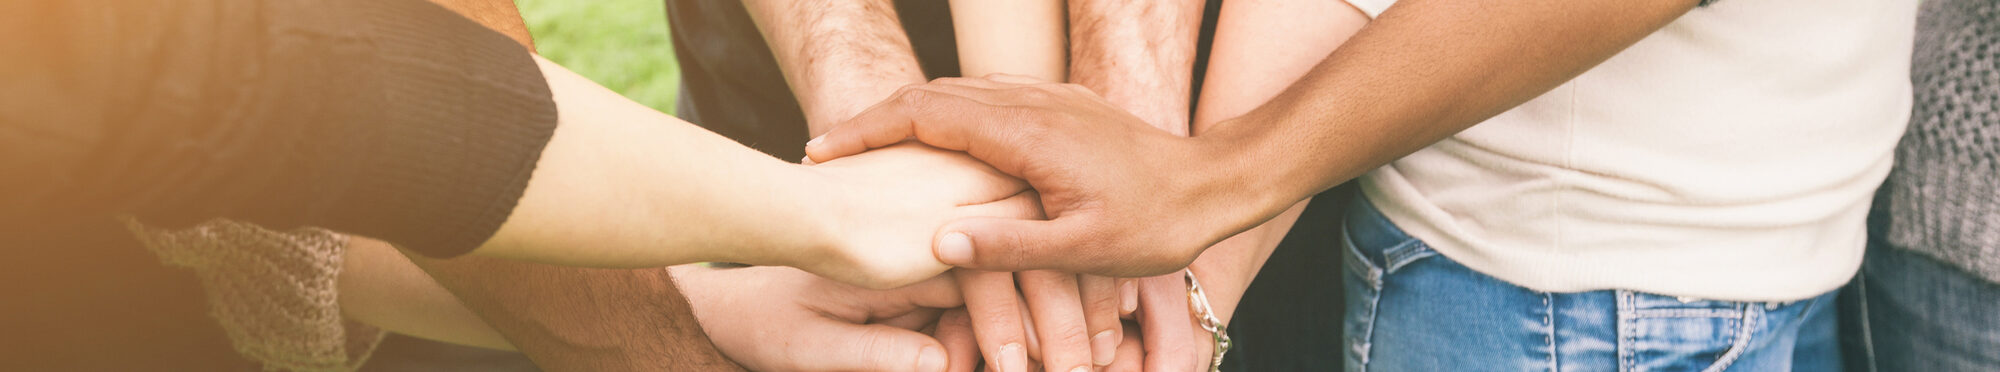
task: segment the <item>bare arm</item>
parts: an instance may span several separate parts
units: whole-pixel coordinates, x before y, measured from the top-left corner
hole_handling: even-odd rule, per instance
[[[1053,82],[1065,82],[1067,54],[1063,2],[1050,0],[1015,1],[966,0],[950,0],[951,12],[961,71],[964,76],[982,76],[994,73],[1003,73],[1026,76]]]
[[[1032,215],[1031,203],[1002,202],[1025,189],[1021,183],[965,156],[918,145],[850,161],[834,161],[810,167],[779,161],[721,136],[636,103],[537,56],[558,107],[558,125],[514,210],[491,238],[473,253],[478,255],[571,266],[634,268],[717,261],[796,267],[840,281],[873,288],[896,287],[932,277],[949,269],[927,253],[932,232],[952,218],[981,214]],[[994,201],[1019,207],[997,208]]]
[[[388,329],[428,338],[491,347],[515,345],[499,335],[513,336],[540,367],[550,370],[604,370],[610,366],[628,370],[740,370],[710,343],[670,277],[637,271],[567,268],[474,257],[446,260],[404,257],[356,239],[348,254],[349,262],[340,281],[344,313]],[[530,38],[511,0],[432,0],[530,46]],[[628,324],[635,329],[645,327],[653,332],[642,337],[625,337],[620,348],[598,348],[574,340],[540,337],[545,334],[585,335],[603,325],[593,320]],[[592,301],[591,295],[604,288],[654,287],[662,290],[631,294],[632,301]],[[464,319],[468,314],[493,321],[477,323],[485,329],[477,329]],[[579,288],[586,290],[530,290],[542,285]],[[426,262],[421,272],[412,261]],[[427,270],[431,278],[416,277]]]
[[[1223,120],[1239,116],[1263,104],[1289,86],[1369,21],[1365,14],[1341,2],[1310,0],[1241,0],[1224,2],[1210,56],[1210,65],[1193,127],[1195,136],[1203,135]],[[1204,252],[1191,267],[1203,283],[1217,316],[1225,322],[1231,319],[1237,304],[1252,280],[1300,215],[1307,202],[1300,201],[1271,221],[1219,243]]]
[[[431,340],[505,350],[515,349],[497,330],[487,324],[472,310],[388,243],[361,237],[351,237],[343,256],[343,264],[338,277],[338,298],[343,316],[393,332]],[[490,280],[513,280],[513,278],[481,277]]]
[[[1070,1],[1071,81],[1097,92],[1114,105],[1129,111],[1155,126],[1177,135],[1187,136],[1192,73],[1197,38],[1201,23],[1203,2],[1198,0],[1140,1],[1100,0]]]
[[[924,76],[895,12],[891,0],[744,0],[744,4],[769,45],[805,115],[811,137],[823,134],[835,125],[888,96],[901,86],[924,82]]]

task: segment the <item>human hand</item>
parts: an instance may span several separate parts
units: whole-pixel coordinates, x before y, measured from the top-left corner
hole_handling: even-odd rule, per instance
[[[1119,322],[1120,338],[1113,361],[1097,369],[1108,372],[1123,372],[1127,370],[1165,370],[1169,372],[1199,372],[1208,368],[1212,346],[1210,334],[1203,333],[1188,311],[1188,287],[1180,272],[1165,275],[1121,281],[1120,288],[1132,289],[1120,302],[1122,315],[1131,317]],[[977,310],[968,311],[984,294],[970,291],[975,285],[959,280],[965,290],[967,307],[949,311],[939,318],[934,335],[944,346],[954,372],[969,372],[976,369],[983,355],[989,370],[1009,370],[999,366],[1019,366],[1010,362],[994,362],[994,345],[1005,342],[990,342],[991,334],[981,334],[986,330],[1028,330],[1026,350],[1051,350],[1046,346],[1035,346],[1038,317],[1020,306],[1020,302],[1012,302],[1012,312],[983,315],[993,320],[980,320]],[[977,272],[1008,280],[1006,272]],[[1029,355],[1027,360],[1040,360],[1041,356]],[[954,271],[960,279],[967,277]]]
[[[1111,364],[1122,341],[1121,308],[1131,309],[1120,302],[1136,305],[1136,289],[1131,292],[1132,300],[1121,300],[1118,281],[1111,278],[1046,271],[1028,271],[1017,273],[993,272],[959,269],[953,271],[966,298],[967,310],[971,315],[965,325],[975,337],[978,352],[992,369],[1006,372],[1027,371],[1031,360],[1039,360],[1047,371],[1090,371],[1092,366],[1103,367]],[[940,321],[940,329],[953,325]]]
[[[1032,82],[1028,79],[999,76],[988,78],[955,78],[909,87],[809,144],[806,151],[814,160],[825,161],[899,143],[910,137],[933,146],[964,151],[999,170],[1021,178],[1038,191],[1049,222],[998,218],[968,218],[947,225],[936,240],[937,259],[955,266],[997,271],[1044,269],[1125,277],[1160,275],[1184,268],[1206,247],[1274,216],[1294,200],[1284,200],[1287,193],[1245,190],[1251,183],[1239,169],[1257,168],[1247,164],[1232,164],[1234,151],[1221,151],[1219,146],[1162,132],[1077,85]]]
[[[912,144],[807,166],[828,188],[820,191],[831,208],[819,234],[828,245],[804,252],[777,252],[770,259],[839,281],[871,288],[893,288],[933,277],[949,269],[930,252],[931,240],[943,224],[959,218],[980,217],[1015,219],[1042,217],[1033,192],[1027,190],[1025,184],[961,153]]]
[[[711,269],[690,264],[670,268],[707,335],[724,354],[751,370],[794,371],[848,371],[852,370],[941,372],[946,369],[947,357],[942,344],[930,337],[915,331],[933,323],[943,309],[958,307],[963,303],[953,279],[946,275],[895,290],[870,290],[843,284],[787,267],[757,267],[734,269]]]
[[[1184,371],[1189,372],[1206,371],[1210,354],[1208,334],[1202,331],[1190,311],[1187,285],[1183,273],[1177,271],[1169,274],[1137,279],[1138,308],[1134,315],[1138,321],[1144,348],[1144,371]]]

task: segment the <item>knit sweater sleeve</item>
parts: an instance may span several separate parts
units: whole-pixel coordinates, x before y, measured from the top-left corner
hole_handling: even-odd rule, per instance
[[[128,213],[154,226],[182,227],[214,218],[230,218],[279,229],[315,226],[381,239],[428,255],[449,257],[482,245],[511,212],[555,126],[555,108],[548,89],[528,51],[506,37],[424,0],[166,0],[162,1],[34,1],[0,14],[0,47],[21,53],[0,60],[0,119],[0,174],[16,175],[0,183],[0,223],[12,228]]]

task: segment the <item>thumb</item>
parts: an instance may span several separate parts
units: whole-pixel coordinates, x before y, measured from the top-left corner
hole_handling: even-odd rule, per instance
[[[797,364],[794,369],[804,371],[887,371],[944,372],[947,367],[947,357],[942,344],[932,338],[921,333],[883,324],[861,325],[834,321],[820,326],[828,328],[820,332],[813,332],[804,340],[795,340],[788,349],[794,354],[789,357]]]
[[[1050,269],[1068,272],[1092,273],[1103,266],[1103,261],[1092,259],[1099,254],[1080,244],[1086,240],[1086,233],[1079,215],[1053,220],[1030,220],[982,217],[960,219],[944,227],[934,243],[935,254],[940,262],[955,266],[987,271],[1016,271]]]

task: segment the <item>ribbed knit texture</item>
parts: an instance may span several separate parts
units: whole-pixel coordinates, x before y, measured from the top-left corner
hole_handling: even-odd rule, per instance
[[[431,256],[453,256],[474,249],[492,235],[512,211],[555,125],[555,108],[548,89],[528,51],[513,40],[425,0],[361,0],[337,2],[268,0],[219,4],[221,19],[232,20],[210,30],[219,40],[209,52],[162,53],[170,66],[216,64],[196,79],[166,87],[199,86],[193,102],[153,99],[134,102],[138,118],[165,118],[141,127],[158,133],[114,132],[126,146],[107,146],[110,159],[139,159],[124,167],[113,164],[91,167],[94,184],[117,185],[132,189],[84,197],[126,204],[142,221],[162,227],[183,227],[221,216],[279,229],[313,226],[380,239]],[[179,116],[147,113],[185,111],[185,107],[210,108]],[[209,53],[224,57],[183,63]],[[167,151],[156,151],[159,143],[169,143]],[[158,134],[183,138],[161,140]]]
[[[1928,255],[1993,282],[2000,283],[2000,0],[1927,0],[1920,15],[1912,75],[1915,103],[1911,124],[1899,147],[1897,163],[1886,184],[1890,215],[1889,241],[1900,247]]]
[[[209,305],[209,313],[226,332],[237,352],[273,371],[353,371],[364,363],[386,333],[378,328],[343,318],[338,299],[338,281],[348,237],[324,229],[308,228],[279,232],[240,222],[215,219],[185,230],[158,229],[127,220],[127,225],[152,253],[156,254],[164,265],[192,270],[200,280]]]

